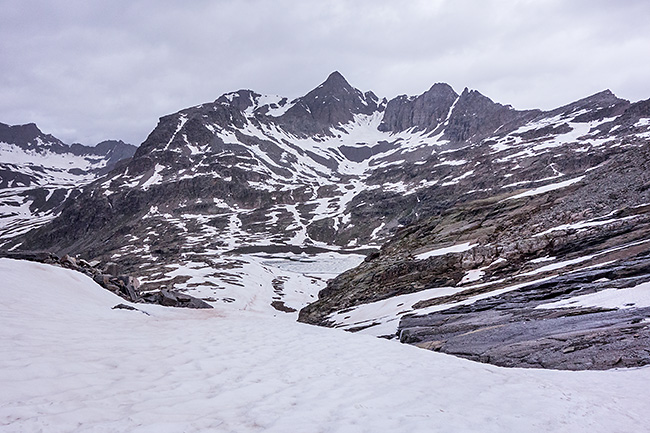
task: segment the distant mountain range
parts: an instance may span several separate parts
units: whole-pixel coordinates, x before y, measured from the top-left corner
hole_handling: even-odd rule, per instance
[[[131,157],[135,152],[136,147],[121,141],[104,141],[92,147],[76,143],[69,146],[50,134],[43,133],[34,123],[12,126],[0,123],[0,240],[10,238],[43,224],[56,216],[61,205],[65,199],[78,193],[81,187],[114,168],[118,162]]]
[[[299,315],[301,321],[372,334],[499,365],[583,369],[650,364],[648,320],[650,307],[635,298],[650,280],[650,100],[632,103],[605,91],[553,110],[518,110],[494,102],[473,89],[459,92],[440,82],[421,95],[383,99],[353,87],[336,71],[319,86],[296,100],[244,90],[225,94],[213,101],[164,116],[131,158],[93,181],[100,172],[81,166],[89,183],[55,209],[58,216],[39,229],[4,231],[3,249],[46,250],[114,263],[143,281],[142,291],[161,287],[190,293],[212,303],[279,314]],[[629,305],[612,305],[588,298],[612,290]],[[25,154],[34,148],[11,144]]]

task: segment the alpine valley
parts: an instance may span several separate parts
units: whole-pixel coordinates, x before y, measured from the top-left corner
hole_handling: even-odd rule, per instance
[[[242,90],[163,117],[132,157],[124,143],[103,143],[94,148],[67,146],[29,124],[21,127],[0,125],[2,209],[0,248],[13,258],[39,251],[82,258],[87,266],[109,266],[140,280],[132,301],[158,290],[197,297],[209,304],[282,315],[308,323],[365,333],[496,365],[580,370],[643,366],[650,363],[650,100],[631,103],[605,91],[550,111],[516,109],[496,103],[475,90],[457,91],[439,82],[421,95],[383,99],[353,87],[336,71],[314,90],[294,100]]]

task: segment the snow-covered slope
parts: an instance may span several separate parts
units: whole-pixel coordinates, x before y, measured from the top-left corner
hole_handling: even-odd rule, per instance
[[[14,237],[46,223],[58,215],[60,205],[71,195],[77,195],[79,189],[114,167],[120,160],[131,157],[135,151],[135,147],[120,141],[105,141],[94,147],[89,147],[79,144],[67,145],[56,138],[39,130],[35,124],[17,125],[10,126],[0,123],[0,241]]]
[[[279,317],[221,307],[210,310],[181,310],[149,305],[135,305],[141,312],[111,308],[122,301],[79,273],[44,265],[0,258],[0,390],[0,430],[5,433],[86,431],[91,432],[282,432],[293,431],[326,432],[515,432],[520,431],[589,433],[642,432],[647,430],[649,368],[600,372],[568,372],[497,368],[360,335],[304,325]]]

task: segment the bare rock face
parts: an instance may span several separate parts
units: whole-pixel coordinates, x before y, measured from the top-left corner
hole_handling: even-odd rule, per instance
[[[493,134],[497,133],[500,128],[508,129],[519,126],[523,121],[531,119],[540,114],[539,111],[518,112],[511,107],[495,103],[491,100],[477,91],[466,88],[460,96],[449,117],[448,124],[444,136],[453,143],[478,142]]]
[[[649,307],[633,308],[582,307],[553,309],[540,307],[555,301],[615,288],[622,291],[627,287],[634,287],[647,281],[650,270],[650,255],[644,253],[617,264],[574,273],[527,286],[522,289],[478,301],[471,305],[459,306],[421,316],[405,316],[400,323],[399,338],[402,342],[475,360],[505,366],[582,370],[641,366],[650,364],[650,354],[647,349],[650,336],[646,320],[650,311]]]
[[[333,72],[322,84],[304,96],[293,101],[292,105],[280,119],[286,129],[298,135],[332,134],[330,128],[351,122],[356,114],[364,114],[369,115],[378,110],[378,98],[371,92],[364,94],[360,90],[353,88],[339,72]]]
[[[0,142],[9,144],[13,144],[23,149],[34,150],[38,150],[44,145],[56,153],[67,151],[67,146],[60,140],[49,134],[45,134],[33,123],[22,125],[9,125],[0,123]]]
[[[413,223],[400,231],[376,253],[359,266],[340,275],[319,293],[319,300],[301,310],[299,320],[320,325],[342,327],[353,331],[379,329],[386,316],[354,321],[355,311],[367,305],[398,305],[389,316],[395,324],[394,333],[379,331],[378,335],[425,348],[503,366],[534,367],[561,369],[601,369],[650,365],[650,353],[647,348],[650,331],[646,318],[650,309],[630,303],[617,306],[582,306],[578,301],[571,307],[571,300],[607,290],[643,290],[650,281],[650,197],[648,189],[650,154],[646,146],[608,155],[599,172],[592,171],[579,182],[546,193],[509,195],[455,204],[429,219]],[[562,301],[570,302],[566,306],[548,307]],[[401,304],[389,300],[403,298]],[[582,164],[566,163],[572,168]]]
[[[471,161],[471,182],[461,174],[470,172],[467,164],[446,179],[452,179],[446,187],[417,194],[421,204],[418,209],[431,217],[414,219],[361,265],[338,276],[319,295],[319,300],[300,311],[299,321],[371,333],[422,347],[497,365],[567,369],[601,369],[649,364],[647,308],[633,303],[611,307],[573,307],[546,308],[542,306],[608,290],[641,290],[650,280],[650,213],[648,189],[650,156],[645,130],[646,101],[630,104],[607,91],[550,112],[557,122],[531,120],[538,127],[511,128],[503,140],[484,139],[483,146],[451,152],[455,160]],[[584,136],[576,135],[572,144],[551,144],[557,136],[574,133],[576,119],[586,126],[600,123],[601,127],[584,127]],[[604,130],[624,140],[624,149],[593,144],[591,137],[611,136]],[[542,149],[550,143],[548,156],[523,157],[530,149]],[[510,160],[517,169],[506,172],[500,165]],[[575,153],[570,149],[582,142],[588,146]],[[512,155],[499,154],[512,144]],[[360,313],[375,308],[382,315]],[[527,183],[530,178],[548,179],[538,183]],[[394,323],[394,332],[387,331],[386,323]],[[574,121],[562,122],[563,116],[573,116]],[[623,129],[636,131],[632,136],[622,133]],[[528,140],[535,144],[529,149],[525,144]],[[540,112],[533,119],[545,118]],[[442,168],[439,161],[433,170]]]
[[[442,83],[436,83],[428,91],[416,97],[409,97],[405,95],[399,96],[388,102],[382,122],[378,129],[384,131],[403,131],[414,128],[425,130],[434,130],[448,120],[451,110],[459,96],[448,84]]]

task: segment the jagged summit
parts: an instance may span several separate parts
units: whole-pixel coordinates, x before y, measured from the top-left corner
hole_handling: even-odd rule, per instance
[[[452,87],[452,86],[447,83],[441,82],[436,82],[431,86],[427,92],[432,93],[449,93],[453,92],[455,95],[456,93]]]
[[[378,128],[383,131],[403,131],[413,128],[420,130],[434,130],[448,119],[451,114],[451,110],[458,96],[451,86],[445,83],[436,83],[427,91],[417,97],[413,97],[402,95],[395,98],[388,102],[382,123]]]
[[[494,133],[500,127],[531,117],[534,111],[518,111],[494,102],[489,98],[477,91],[465,88],[460,95],[455,92],[451,86],[445,83],[436,83],[429,90],[418,96],[414,97],[403,95],[388,102],[382,122],[379,126],[380,131],[404,131],[408,130],[425,131],[433,135],[439,135],[452,146],[468,142],[477,143]]]
[[[495,133],[500,128],[513,123],[518,125],[536,113],[529,111],[518,111],[493,101],[476,90],[465,88],[456,101],[450,113],[444,132],[444,137],[453,143],[471,142],[476,143]]]
[[[67,144],[52,135],[42,132],[35,123],[30,123],[19,125],[11,125],[0,123],[0,143],[4,143],[10,145],[14,145],[24,150],[29,150],[41,153],[46,152],[59,153],[71,153],[75,155],[107,155],[110,153],[118,153],[122,156],[118,159],[128,158],[132,156],[135,151],[135,146],[125,143],[120,140],[106,140],[94,146],[89,146],[79,143]]]
[[[314,107],[318,104],[337,101],[342,102],[348,102],[363,99],[363,95],[361,91],[351,86],[345,78],[340,73],[335,71],[329,75],[325,81],[302,97],[297,99],[304,103]]]
[[[295,100],[282,119],[287,122],[287,128],[298,135],[323,134],[329,134],[332,127],[351,122],[356,114],[364,114],[369,115],[378,110],[377,97],[373,93],[364,94],[359,90],[351,86],[339,72],[335,71],[321,84],[304,96]]]
[[[350,91],[354,90],[354,89],[339,71],[334,71],[328,76],[326,80],[315,89],[323,89],[327,91],[335,91],[339,90],[346,91]]]

